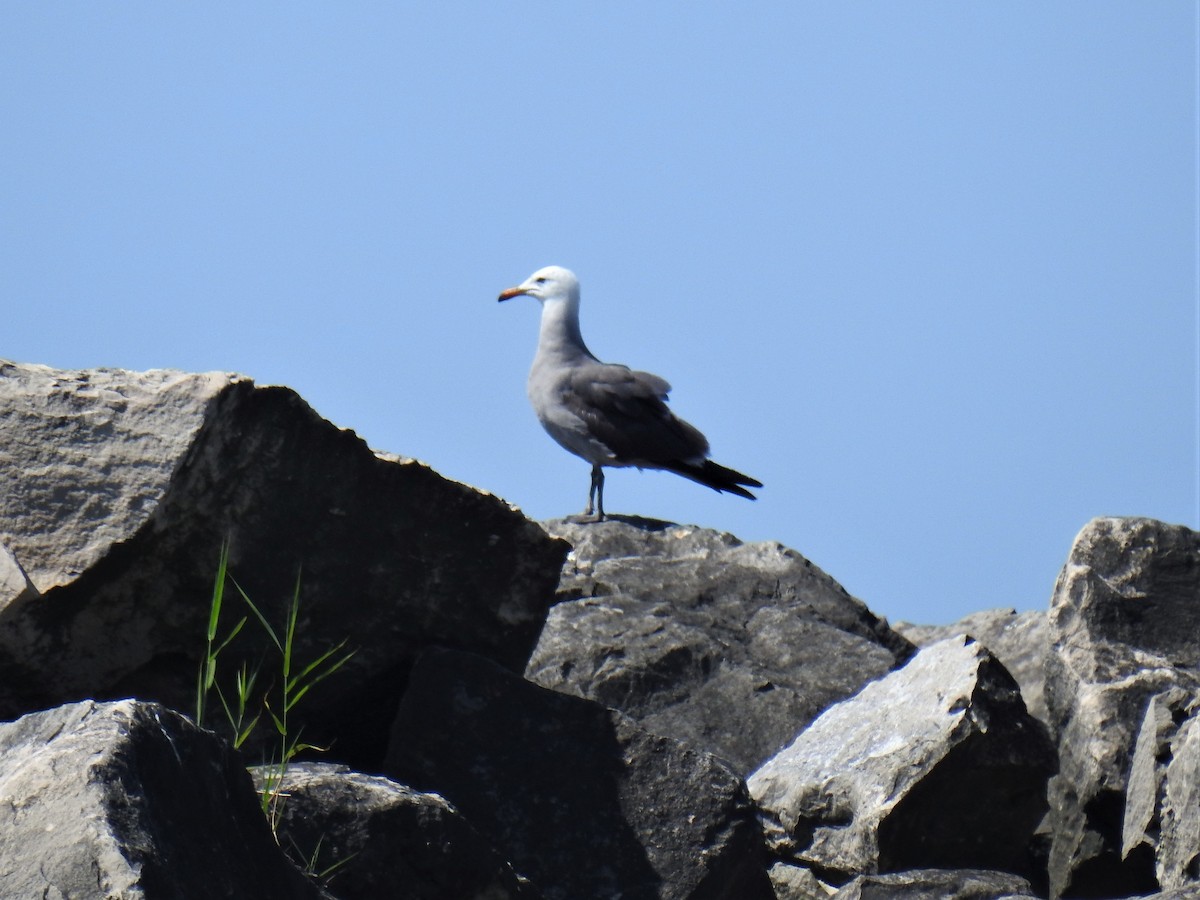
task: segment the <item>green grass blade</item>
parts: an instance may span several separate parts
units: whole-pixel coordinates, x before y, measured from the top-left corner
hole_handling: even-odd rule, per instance
[[[204,717],[207,694],[215,679],[216,656],[222,648],[213,649],[213,643],[216,636],[223,600],[226,577],[228,568],[229,538],[222,542],[219,555],[217,572],[214,581],[208,624],[206,630],[206,648],[197,677],[195,720],[198,725],[202,726]]]
[[[242,729],[234,738],[234,748],[240,748],[254,731],[261,717],[261,711],[247,724]]]
[[[215,686],[215,691],[232,729],[236,731],[237,722],[233,713],[223,693],[219,686]]]
[[[261,660],[251,672],[245,663],[235,676],[235,681],[240,701],[244,707],[247,701],[252,693],[261,669]]]
[[[227,538],[221,545],[217,571],[214,581],[213,593],[210,605],[210,613],[207,632],[207,638],[210,645],[215,638],[220,614],[222,608],[226,577],[228,566],[229,542]]]
[[[215,663],[216,656],[226,648],[236,637],[241,631],[247,622],[247,618],[243,617],[237,624],[230,633],[211,653]]]
[[[301,742],[296,742],[291,746],[289,759],[294,757],[300,753],[305,751],[312,750],[320,752],[325,752],[328,748]]]
[[[283,673],[285,684],[285,692],[290,681],[292,654],[296,629],[299,616],[299,610],[301,583],[301,573],[298,569],[297,577],[287,618],[286,629],[283,651]]]
[[[288,687],[290,691],[311,673],[319,667],[328,659],[345,647],[347,640],[344,639],[338,644],[330,648],[306,666],[290,680]],[[344,659],[331,666],[328,672],[317,675],[314,681],[322,679],[340,667],[350,657],[354,655],[354,651],[350,651]]]
[[[275,630],[270,624],[263,614],[236,580],[231,577],[230,579],[243,600],[262,626],[278,650],[283,653],[283,646]]]
[[[293,707],[315,686],[338,670],[355,655],[355,651],[349,651],[325,670],[319,673],[293,693],[290,697],[290,705]]]
[[[203,693],[206,695],[209,690],[211,690],[215,682],[216,672],[216,664],[217,660],[215,655],[210,655],[202,662],[203,680]]]

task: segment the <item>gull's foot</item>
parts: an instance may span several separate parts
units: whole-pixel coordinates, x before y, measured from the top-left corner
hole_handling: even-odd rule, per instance
[[[574,524],[590,524],[597,523],[605,521],[606,516],[602,513],[596,513],[586,512],[581,514],[569,515],[564,518],[564,521]]]

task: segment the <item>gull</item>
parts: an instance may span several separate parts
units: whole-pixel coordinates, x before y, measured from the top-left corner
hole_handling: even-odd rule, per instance
[[[520,296],[534,297],[542,305],[538,348],[527,380],[527,393],[542,427],[564,448],[592,464],[588,503],[580,521],[601,521],[605,517],[603,505],[604,467],[632,467],[670,471],[716,490],[755,500],[746,487],[763,487],[759,481],[709,460],[709,442],[695,427],[675,416],[665,404],[671,387],[661,376],[599,361],[584,344],[579,325],[580,284],[574,273],[557,265],[540,269],[519,285],[502,291],[497,300],[504,301]]]

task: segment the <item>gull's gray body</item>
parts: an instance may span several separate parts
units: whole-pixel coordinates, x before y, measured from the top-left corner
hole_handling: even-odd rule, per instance
[[[600,361],[585,346],[579,328],[579,282],[571,271],[553,265],[536,272],[522,284],[501,293],[500,301],[527,294],[542,303],[538,346],[527,384],[528,396],[543,427],[560,445],[592,464],[592,482],[585,516],[596,515],[603,519],[603,468],[628,466],[669,470],[715,489],[755,499],[743,486],[762,487],[760,482],[708,460],[709,443],[697,429],[672,414],[665,403],[671,386],[659,376]]]

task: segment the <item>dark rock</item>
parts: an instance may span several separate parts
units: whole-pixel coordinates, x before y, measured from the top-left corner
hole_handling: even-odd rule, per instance
[[[1056,584],[1049,617],[1052,650],[1047,662],[1046,694],[1051,723],[1057,735],[1061,767],[1050,788],[1052,842],[1050,857],[1051,889],[1054,895],[1109,896],[1150,892],[1157,887],[1155,855],[1165,848],[1154,835],[1137,836],[1161,828],[1153,764],[1138,767],[1139,788],[1132,799],[1125,795],[1138,741],[1159,746],[1173,738],[1155,723],[1158,716],[1181,710],[1179,697],[1194,697],[1200,687],[1200,533],[1150,519],[1095,519],[1080,532]],[[1179,872],[1181,859],[1157,859],[1159,870]],[[1153,697],[1161,695],[1165,706],[1146,715]]]
[[[419,463],[373,452],[357,436],[322,419],[289,389],[257,386],[239,375],[99,370],[70,372],[0,362],[0,458],[8,475],[0,486],[0,536],[33,584],[22,593],[7,564],[8,601],[0,611],[0,718],[82,697],[140,696],[191,710],[220,543],[229,538],[231,572],[279,628],[301,569],[301,619],[295,658],[309,661],[344,637],[357,652],[347,666],[305,699],[305,740],[335,744],[339,758],[368,766],[382,758],[387,729],[413,656],[430,643],[466,648],[521,673],[541,629],[567,548],[497,498],[445,479]],[[226,667],[261,658],[268,643],[253,621],[226,653]],[[246,613],[231,595],[229,617]]]
[[[246,898],[300,900],[325,896],[285,858],[273,839],[245,769],[226,744],[165,707],[128,701],[104,704],[87,701],[29,715],[0,727],[0,806],[4,811],[4,825],[0,830],[0,879],[5,897],[204,898]]]
[[[824,880],[843,881],[855,875],[933,867],[997,869],[1026,876],[1036,875],[1029,851],[1033,833],[1045,811],[1044,785],[1054,766],[1053,750],[1043,725],[1027,714],[1014,680],[982,645],[959,636],[921,650],[905,667],[867,686],[858,695],[827,710],[787,748],[752,775],[748,786],[762,809],[768,845],[777,857],[816,869]]]
[[[769,900],[773,895],[764,868],[761,832],[742,780],[716,757],[644,731],[625,716],[591,702],[538,687],[476,656],[450,651],[429,651],[418,660],[395,723],[385,772],[401,782],[446,796],[476,827],[493,838],[503,854],[551,900],[670,898]]]
[[[977,640],[989,649],[1016,680],[1029,713],[1043,722],[1048,721],[1044,697],[1045,662],[1049,647],[1046,612],[1041,611],[1017,612],[1013,609],[994,609],[971,614],[952,624],[940,626],[917,625],[901,622],[893,624],[894,630],[915,644],[923,647],[957,635],[966,634]]]
[[[303,762],[289,766],[282,780],[268,786],[285,797],[278,829],[280,844],[318,873],[326,873],[328,887],[341,900],[374,900],[385,897],[395,900],[504,900],[508,898],[537,898],[537,892],[521,882],[495,849],[442,796],[418,792],[384,778],[356,773],[344,766]],[[251,771],[260,790],[266,789],[274,770],[261,767]]]
[[[1006,872],[966,869],[947,870],[941,869],[922,869],[901,872],[858,876],[835,893],[835,900],[1004,900],[1037,896],[1029,881]]]
[[[729,534],[644,520],[612,519],[598,524],[544,523],[549,532],[570,542],[574,548],[563,573],[558,595],[566,600],[553,608],[525,674],[538,684],[618,708],[650,730],[720,754],[746,773],[785,745],[829,704],[853,695],[864,683],[889,671],[911,655],[914,648],[817,567],[797,553],[774,543],[743,544]]]

